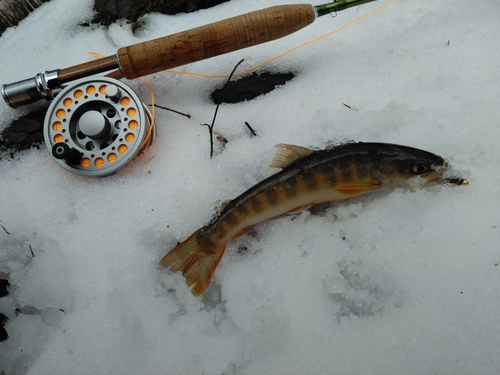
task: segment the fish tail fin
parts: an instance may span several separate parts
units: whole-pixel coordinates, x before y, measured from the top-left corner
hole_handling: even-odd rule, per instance
[[[193,295],[197,296],[203,293],[210,283],[216,268],[225,250],[226,243],[218,244],[214,244],[201,233],[202,229],[193,233],[193,234],[169,252],[161,259],[160,264],[166,267],[170,267],[171,271],[182,271],[184,277],[188,286],[194,286],[191,290]]]

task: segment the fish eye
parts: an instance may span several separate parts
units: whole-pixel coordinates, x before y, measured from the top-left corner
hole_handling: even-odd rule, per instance
[[[417,162],[413,165],[412,170],[415,174],[421,174],[427,171],[428,171],[428,167],[424,162],[418,161],[420,162]]]

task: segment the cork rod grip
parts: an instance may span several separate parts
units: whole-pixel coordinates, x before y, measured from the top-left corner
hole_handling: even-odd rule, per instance
[[[120,48],[117,53],[120,69],[126,78],[131,79],[227,53],[280,38],[290,34],[314,22],[316,15],[314,7],[309,4],[276,6],[248,13],[160,38],[126,47]]]

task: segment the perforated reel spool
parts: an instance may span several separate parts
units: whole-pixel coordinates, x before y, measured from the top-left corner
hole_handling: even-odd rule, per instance
[[[44,136],[46,144],[55,161],[68,171],[85,176],[104,176],[112,174],[124,166],[152,143],[155,135],[155,131],[150,112],[133,90],[122,82],[115,79],[104,77],[88,77],[74,82],[62,90],[50,105],[45,118],[44,129]]]

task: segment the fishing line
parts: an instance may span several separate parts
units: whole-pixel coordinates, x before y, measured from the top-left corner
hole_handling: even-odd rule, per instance
[[[325,38],[335,34],[346,28],[384,8],[395,0],[388,0],[383,4],[372,10],[332,31],[314,38],[290,49],[278,55],[253,66],[236,72],[232,76],[238,76],[257,69],[281,58],[299,49]],[[189,71],[182,71],[174,69],[168,69],[163,72],[182,75],[190,75],[205,78],[225,78],[229,77],[229,73],[219,74],[211,74]],[[94,52],[89,52],[89,55],[96,58],[102,58],[104,56]]]
[[[314,38],[278,55],[251,67],[235,72],[232,76],[238,76],[257,69],[281,58],[303,47],[335,34],[340,31],[373,14],[384,8],[395,0],[387,0],[385,3],[355,19],[332,31]],[[205,78],[226,78],[230,76],[227,73],[221,74],[210,74],[188,71],[182,71],[173,69],[163,70],[168,73],[183,75],[190,75]]]

